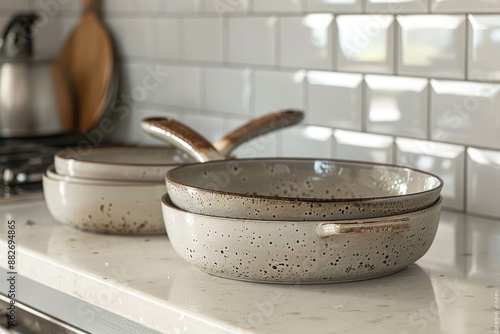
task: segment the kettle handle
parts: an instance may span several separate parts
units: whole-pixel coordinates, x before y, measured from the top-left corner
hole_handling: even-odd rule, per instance
[[[39,17],[36,13],[32,13],[30,14],[23,14],[17,15],[12,19],[4,30],[2,37],[3,42],[0,49],[0,55],[9,56],[6,52],[7,48],[8,36],[11,31],[17,26],[21,28],[16,32],[15,41],[15,53],[12,55],[16,58],[21,57],[26,57],[28,58],[32,56],[32,50],[31,27],[33,24]]]

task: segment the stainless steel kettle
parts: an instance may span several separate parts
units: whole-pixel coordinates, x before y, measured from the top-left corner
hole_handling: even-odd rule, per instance
[[[0,45],[0,137],[27,137],[60,134],[71,132],[73,128],[73,108],[70,90],[56,60],[32,60],[32,27],[37,18],[36,14],[24,14],[15,16],[5,28]]]

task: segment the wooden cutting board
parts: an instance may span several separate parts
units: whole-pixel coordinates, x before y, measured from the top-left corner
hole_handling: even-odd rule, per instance
[[[99,18],[99,12],[100,0],[82,0],[82,13],[78,23],[67,39],[60,54],[59,63],[71,89],[75,107],[75,129],[81,132],[89,130],[97,125],[107,106],[108,97],[111,92],[110,84],[112,83],[114,60],[113,47],[111,37]]]

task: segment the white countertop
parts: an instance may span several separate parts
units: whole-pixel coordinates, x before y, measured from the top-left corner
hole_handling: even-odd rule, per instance
[[[173,251],[166,236],[136,237],[111,236],[86,233],[57,224],[46,210],[44,202],[0,204],[0,217],[4,222],[0,228],[0,267],[7,267],[6,221],[13,218],[17,223],[16,238],[18,247],[17,270],[18,274],[143,325],[164,333],[374,333],[495,333],[495,321],[499,322],[500,266],[500,221],[474,217],[443,211],[437,236],[430,250],[423,258],[400,273],[378,279],[350,283],[302,286],[247,283],[214,277],[199,271],[181,260]],[[74,310],[92,322],[92,312]]]

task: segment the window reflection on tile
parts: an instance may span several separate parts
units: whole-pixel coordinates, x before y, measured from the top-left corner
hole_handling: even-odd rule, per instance
[[[305,67],[317,69],[332,69],[332,31],[331,27],[333,18],[333,14],[309,14],[303,17],[282,17],[280,20],[280,31],[281,35],[280,42],[280,65],[292,67]]]
[[[419,140],[400,138],[396,138],[397,149],[396,158],[396,163],[406,166],[423,170],[438,175],[444,182],[444,186],[441,193],[443,197],[443,206],[449,208],[459,210],[464,210],[464,190],[465,168],[465,149],[463,146]]]
[[[404,136],[411,136],[424,139],[427,133],[427,117],[428,83],[427,79],[403,77],[398,77],[371,75],[366,75],[365,80],[367,87],[367,127],[368,131]]]
[[[469,37],[468,50],[469,54],[468,61],[468,71],[469,79],[490,81],[491,80],[500,80],[500,62],[498,57],[500,54],[500,15],[469,15]]]
[[[335,130],[334,133],[336,144],[336,158],[350,160],[365,161],[381,163],[393,163],[393,148],[394,142],[392,137],[358,132],[339,130]]]
[[[307,123],[346,129],[361,130],[362,91],[362,80],[363,78],[361,74],[353,74],[329,72],[310,71],[307,73],[308,89],[308,106],[307,110],[308,114]]]
[[[394,51],[394,20],[392,15],[341,15],[336,18],[338,37],[337,55],[338,61],[338,69],[344,71],[366,71],[376,73],[393,73]]]
[[[500,84],[436,80],[431,80],[431,139],[467,145],[475,145],[500,149],[500,96]]]
[[[474,148],[468,148],[467,153],[467,212],[500,218],[500,208],[498,195],[500,187],[500,152],[487,150],[482,150]]]
[[[398,73],[405,75],[430,76],[435,77],[463,79],[465,75],[465,16],[459,15],[408,15],[396,17],[399,25]]]
[[[283,132],[282,138],[283,156],[287,157],[322,158],[331,158],[333,151],[333,130],[329,128],[314,126],[300,126],[291,128]]]

